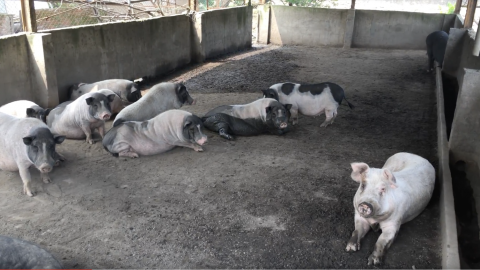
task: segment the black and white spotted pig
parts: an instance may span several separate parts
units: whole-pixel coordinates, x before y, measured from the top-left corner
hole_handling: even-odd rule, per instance
[[[55,145],[63,142],[66,136],[54,136],[46,124],[34,118],[21,118],[13,116],[0,112],[0,169],[7,171],[19,171],[19,173],[24,185],[23,192],[29,196],[35,195],[31,190],[31,177],[29,169],[33,164],[40,172],[42,180],[47,184],[51,181],[48,174],[52,169],[56,161]]]
[[[62,269],[62,265],[49,253],[44,249],[32,243],[22,240],[5,236],[0,236],[0,269]]]
[[[264,98],[245,105],[226,105],[218,107],[208,112],[202,119],[206,128],[219,133],[224,139],[233,140],[233,135],[246,136],[251,136],[266,133],[281,135],[287,132],[288,122],[290,115],[291,104],[284,105],[276,100],[268,98]]]
[[[434,67],[434,61],[437,61],[440,67],[442,67],[446,48],[449,36],[446,32],[442,31],[435,31],[428,35],[426,39],[427,52],[428,58],[428,67],[427,72],[432,71]]]
[[[294,125],[298,123],[298,113],[309,116],[316,116],[325,113],[326,119],[321,125],[322,128],[332,124],[337,114],[337,108],[345,98],[349,107],[353,110],[354,106],[346,100],[343,88],[334,83],[326,82],[325,83],[313,84],[280,83],[270,86],[270,88],[266,90],[262,90],[265,98],[272,98],[277,100],[283,104],[292,104],[291,113],[292,120]]]
[[[176,146],[180,146],[192,148],[196,151],[203,151],[202,145],[207,142],[207,136],[202,132],[203,126],[200,118],[188,112],[180,110],[170,110],[160,114],[152,119],[144,121],[131,121],[123,122],[109,130],[105,136],[103,143],[104,148],[115,156],[126,156],[135,158],[141,155],[152,155],[161,153],[170,150]]]
[[[110,104],[115,99],[115,93],[107,96],[97,92],[93,93],[88,93],[73,101],[68,101],[61,104],[54,108],[47,117],[47,123],[54,134],[61,134],[70,139],[82,139],[86,138],[87,143],[93,144],[92,131],[96,128],[103,139],[105,133],[104,131],[105,121],[110,119],[112,114]]]
[[[4,105],[0,107],[0,112],[19,117],[23,118],[30,117],[36,118],[46,123],[46,117],[49,113],[51,109],[45,109],[41,107],[35,103],[31,101],[25,100],[17,100],[19,101],[14,101]]]
[[[185,86],[180,83],[174,83],[164,82],[166,83],[161,83],[154,86],[139,100],[133,104],[129,105],[118,114],[115,119],[113,125],[114,126],[126,121],[143,121],[151,119],[161,113],[171,109],[179,109],[185,104],[194,105],[195,101],[189,94]]]
[[[94,92],[98,91],[102,89],[107,89],[111,90],[120,97],[122,101],[126,102],[128,106],[128,104],[135,102],[142,97],[138,84],[129,80],[119,79],[111,79],[88,84],[86,83],[82,83],[76,84],[70,87],[70,100],[74,100],[86,93]]]

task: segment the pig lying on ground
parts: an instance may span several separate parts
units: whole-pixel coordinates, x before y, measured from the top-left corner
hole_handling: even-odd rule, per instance
[[[442,67],[446,48],[449,36],[446,32],[442,31],[435,31],[428,35],[426,39],[427,52],[428,58],[428,67],[427,71],[429,72],[433,70],[434,66],[434,60],[438,62],[439,66]]]
[[[4,105],[0,108],[0,112],[19,117],[23,118],[30,117],[37,118],[46,123],[46,118],[50,111],[50,109],[44,109],[35,103],[27,100],[19,100]]]
[[[111,114],[110,103],[114,100],[115,96],[114,94],[107,96],[103,94],[94,92],[83,95],[74,101],[68,101],[59,105],[51,111],[47,118],[47,124],[51,129],[52,133],[65,135],[67,138],[74,139],[82,139],[86,138],[87,143],[93,144],[92,133],[96,127],[102,138],[104,137],[104,125],[106,120],[110,119]]]
[[[107,80],[101,81],[89,84],[85,83],[81,83],[73,85],[70,89],[70,100],[74,100],[86,93],[94,92],[98,91],[102,89],[107,89],[111,90],[120,97],[122,101],[126,102],[127,104],[135,102],[141,98],[141,92],[138,85],[132,81],[121,79],[111,79]]]
[[[20,118],[5,114],[0,112],[0,149],[0,169],[8,171],[19,171],[22,180],[24,184],[23,192],[30,196],[34,195],[31,190],[31,176],[28,168],[33,165],[40,171],[42,180],[47,184],[51,181],[48,174],[52,169],[55,163],[55,145],[63,142],[66,136],[54,136],[46,124],[37,119],[29,118]]]
[[[290,115],[291,104],[284,105],[274,99],[264,98],[245,105],[226,105],[218,107],[208,112],[202,119],[206,128],[219,133],[220,137],[230,140],[234,139],[232,135],[251,136],[266,133],[281,135],[288,131],[287,125]]]
[[[425,158],[409,153],[397,153],[388,159],[382,169],[370,168],[366,163],[352,163],[352,179],[360,184],[353,201],[355,212],[355,229],[346,247],[347,252],[360,250],[360,242],[371,227],[375,230],[379,227],[382,231],[373,252],[368,259],[368,264],[379,265],[386,250],[390,247],[402,224],[412,220],[422,212],[429,202],[433,192],[435,180],[435,171],[433,167]]]
[[[292,104],[292,108],[290,109],[293,125],[298,124],[298,113],[309,116],[316,116],[325,113],[326,119],[321,125],[322,128],[332,124],[337,114],[337,109],[344,98],[351,109],[355,108],[351,103],[346,100],[343,88],[334,83],[326,82],[325,83],[313,84],[309,85],[303,84],[285,83],[281,83],[270,86],[270,88],[266,90],[262,90],[265,98],[273,98],[283,104]]]
[[[203,151],[201,146],[207,141],[207,137],[202,131],[203,125],[200,118],[188,112],[180,110],[168,110],[149,120],[141,122],[137,121],[130,121],[124,122],[112,128],[105,136],[103,143],[104,148],[115,156],[126,156],[135,158],[141,155],[153,155],[167,151],[177,146],[189,147],[197,151]]]
[[[62,269],[62,265],[50,254],[42,248],[34,244],[18,239],[5,236],[0,236],[0,269]]]
[[[184,85],[180,83],[161,83],[154,86],[139,100],[135,103],[128,106],[117,115],[113,124],[114,127],[123,122],[128,121],[143,121],[151,119],[161,113],[171,109],[179,109],[186,103],[190,105],[195,104],[195,101],[192,99]]]

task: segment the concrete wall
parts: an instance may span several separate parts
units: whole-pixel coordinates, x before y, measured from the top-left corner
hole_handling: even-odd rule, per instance
[[[0,14],[0,36],[5,35],[13,34],[14,33],[13,28],[13,15],[7,14]]]
[[[68,87],[74,83],[83,82],[91,82],[113,78],[135,79],[145,76],[157,76],[188,64],[191,58],[190,51],[190,19],[186,16],[170,16],[159,18],[120,23],[110,23],[88,26],[67,28],[49,31],[52,36],[52,42],[55,49],[55,62],[60,101],[66,100]]]
[[[425,40],[426,36],[437,29],[447,31],[456,24],[458,25],[457,16],[444,14],[430,14],[410,12],[366,10],[353,10],[310,8],[283,6],[271,6],[270,28],[266,29],[265,21],[259,22],[259,41],[264,44],[268,37],[270,43],[282,45],[331,46],[379,48],[396,49],[426,49]],[[267,17],[268,12],[260,12],[262,18]]]
[[[252,39],[252,7],[246,6],[247,7],[230,8],[207,11],[195,14],[195,20],[192,39],[193,43],[192,50],[193,57],[195,61],[200,62],[208,58],[218,56],[227,53],[251,47]]]
[[[351,47],[385,48],[392,49],[426,49],[425,39],[427,35],[434,31],[443,29],[445,16],[444,14],[429,14],[409,12],[383,11],[355,10],[355,20],[354,33]]]
[[[272,6],[271,15],[270,42],[274,44],[285,45],[296,45],[315,46],[319,45],[334,46],[343,46],[347,16],[347,10],[333,9],[310,8],[283,6]]]

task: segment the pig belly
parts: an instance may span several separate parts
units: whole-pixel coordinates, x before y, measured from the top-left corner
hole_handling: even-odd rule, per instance
[[[127,150],[136,153],[140,155],[153,155],[168,151],[174,148],[176,144],[171,144],[164,142],[154,141],[146,136],[139,134],[121,134],[124,132],[119,131],[111,148],[111,152],[115,153],[119,153]],[[128,144],[129,149],[125,148]]]
[[[2,158],[0,161],[0,169],[6,171],[18,171],[19,169],[17,163],[10,157],[9,159],[11,160],[5,160],[2,156]]]
[[[329,100],[327,96],[323,94],[315,96],[309,95],[300,95],[293,99],[291,104],[295,104],[299,111],[302,115],[311,116],[317,116],[323,114],[327,110],[336,110],[337,106],[336,102]]]

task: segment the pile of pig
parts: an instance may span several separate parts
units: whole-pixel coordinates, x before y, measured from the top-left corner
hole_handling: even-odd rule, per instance
[[[52,109],[44,109],[30,101],[22,100],[13,102],[0,107],[0,170],[19,171],[25,195],[33,196],[29,167],[34,166],[40,171],[42,180],[47,184],[51,181],[47,173],[66,159],[56,151],[55,146],[67,139],[85,139],[87,143],[95,143],[92,134],[96,128],[101,137],[103,146],[111,155],[135,158],[144,155],[153,155],[171,150],[178,145],[201,152],[207,140],[204,127],[219,134],[224,139],[233,140],[235,136],[250,136],[264,134],[282,135],[291,130],[293,125],[298,124],[298,115],[315,116],[325,113],[326,118],[320,127],[326,127],[334,122],[339,105],[345,100],[350,109],[355,108],[346,98],[343,88],[336,84],[328,82],[313,84],[277,83],[262,91],[263,98],[241,105],[223,105],[209,111],[201,118],[180,108],[185,104],[194,105],[195,101],[182,83],[161,83],[154,86],[143,97],[137,83],[128,80],[114,79],[90,84],[80,83],[71,87],[71,100],[62,103]],[[367,263],[379,266],[386,251],[392,243],[402,224],[413,219],[423,211],[431,198],[435,181],[435,169],[425,158],[409,153],[397,153],[388,159],[382,168],[370,168],[366,163],[352,163],[351,178],[360,184],[353,200],[355,229],[346,247],[346,251],[358,251],[362,239],[370,229],[383,230]],[[435,32],[427,38],[429,70],[433,67],[433,61],[443,62],[445,33]],[[29,258],[30,262],[45,262],[31,267],[61,267],[44,250],[32,245],[32,249],[38,255],[38,259]],[[18,253],[7,261],[0,259],[1,268],[27,267]],[[105,121],[110,120],[113,114],[117,114],[109,131],[105,133]],[[7,241],[25,246],[30,245],[19,240],[0,237],[0,241]]]

